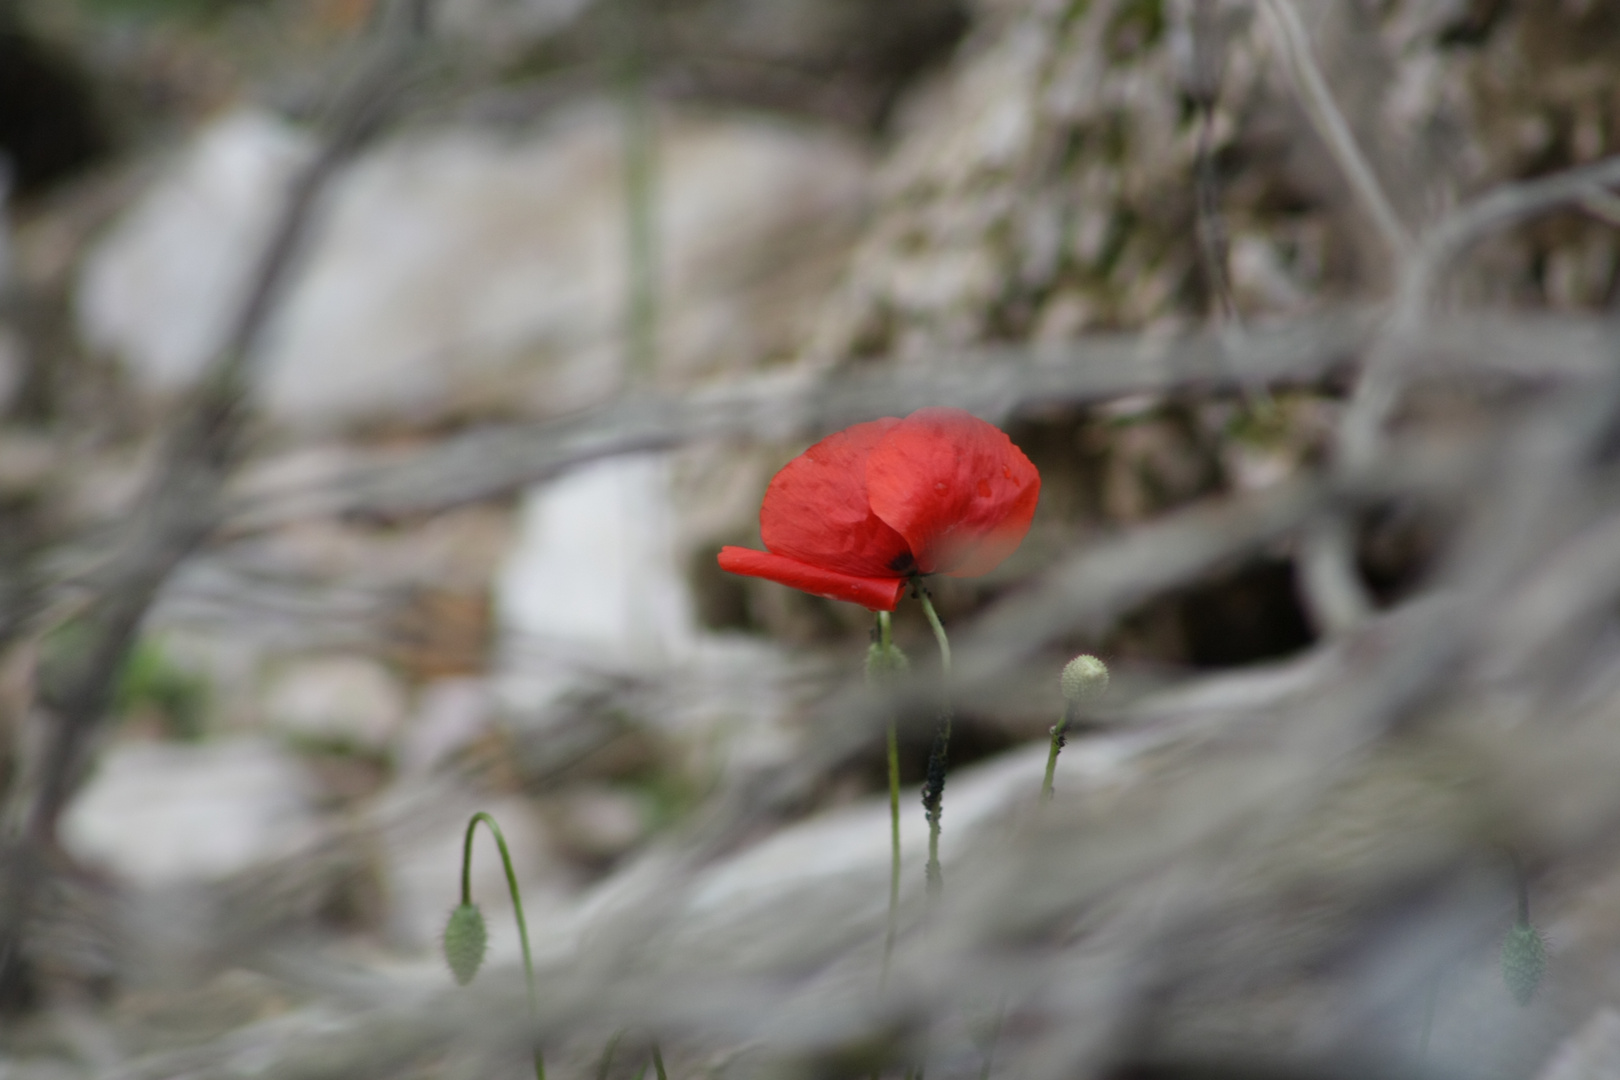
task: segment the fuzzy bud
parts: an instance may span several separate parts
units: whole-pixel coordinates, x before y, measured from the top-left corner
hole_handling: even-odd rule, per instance
[[[886,648],[882,643],[874,642],[869,647],[865,662],[865,673],[868,684],[879,685],[905,676],[909,670],[909,660],[899,648],[891,643]]]
[[[446,961],[457,983],[464,986],[471,982],[481,967],[487,945],[487,934],[484,920],[478,907],[468,902],[455,908],[451,914],[443,936],[443,950]]]
[[[1545,942],[1539,931],[1527,923],[1517,923],[1505,936],[1501,950],[1501,965],[1504,982],[1515,1000],[1522,1006],[1527,1004],[1543,978],[1547,965],[1547,954]]]
[[[1064,667],[1061,678],[1062,694],[1068,702],[1075,703],[1099,697],[1106,691],[1109,683],[1109,673],[1107,667],[1101,659],[1089,654],[1081,654],[1073,659]]]

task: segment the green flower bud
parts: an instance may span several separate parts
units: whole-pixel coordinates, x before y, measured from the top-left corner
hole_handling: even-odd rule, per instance
[[[891,680],[903,677],[909,670],[909,660],[899,648],[891,643],[887,648],[880,642],[873,642],[869,647],[865,663],[866,678],[869,684],[878,685]]]
[[[487,936],[484,920],[478,907],[468,902],[455,908],[451,914],[443,936],[443,950],[446,961],[457,983],[464,986],[471,982],[480,968],[486,952]]]
[[[1061,678],[1062,693],[1066,700],[1075,703],[1099,697],[1106,691],[1109,683],[1109,673],[1107,667],[1101,659],[1089,654],[1081,654],[1069,662],[1063,670]]]
[[[1539,931],[1527,923],[1517,923],[1507,934],[1501,947],[1501,965],[1504,982],[1512,995],[1521,1006],[1527,1004],[1543,978],[1547,965],[1547,954],[1545,942]]]

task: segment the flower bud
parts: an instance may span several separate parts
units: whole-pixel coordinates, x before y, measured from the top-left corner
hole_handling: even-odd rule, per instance
[[[1107,689],[1109,682],[1109,672],[1103,661],[1091,654],[1081,654],[1069,662],[1063,670],[1061,678],[1062,694],[1069,702],[1076,703],[1101,696]]]
[[[1522,1006],[1527,1004],[1543,978],[1547,965],[1546,943],[1538,930],[1528,923],[1517,923],[1507,934],[1501,947],[1501,965],[1504,982],[1515,1000]]]
[[[464,986],[471,982],[481,966],[487,946],[487,935],[484,920],[478,907],[468,902],[455,908],[450,917],[443,936],[443,950],[446,961],[457,983]]]
[[[869,647],[865,663],[865,672],[868,683],[874,685],[880,685],[886,682],[903,677],[909,670],[909,660],[899,648],[891,643],[885,647],[881,642],[873,642]]]

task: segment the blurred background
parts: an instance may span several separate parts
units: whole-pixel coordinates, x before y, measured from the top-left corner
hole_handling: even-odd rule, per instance
[[[489,972],[457,991],[437,957],[469,813],[492,811],[510,839],[535,946],[553,1075],[635,1076],[655,1043],[680,1076],[954,1076],[1321,1075],[1614,1076],[1620,1068],[1620,787],[1620,490],[1615,484],[1620,6],[1583,0],[0,0],[0,1077],[519,1076],[528,1068],[517,943],[496,851],[479,838],[472,887],[490,922]],[[934,597],[960,645],[952,785],[946,796],[947,900],[924,912],[920,784],[939,674],[927,625],[909,600],[895,618],[916,678],[886,695],[861,684],[870,613],[718,570],[721,544],[758,545],[758,501],[772,473],[812,441],[849,423],[945,403],[1000,423],[1042,471],[1042,503],[1022,549],[987,578],[938,581]],[[1052,807],[1035,805],[1063,662],[1083,649],[1108,660],[1115,685],[1069,742]],[[895,975],[878,979],[888,866],[883,723],[900,716],[907,867]]]

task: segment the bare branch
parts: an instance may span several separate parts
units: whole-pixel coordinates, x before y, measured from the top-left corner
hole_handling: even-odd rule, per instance
[[[120,669],[148,609],[171,574],[216,529],[220,495],[240,455],[247,412],[245,378],[261,336],[292,275],[319,198],[343,165],[378,132],[400,100],[401,79],[409,78],[420,51],[415,31],[393,36],[334,111],[328,142],[293,186],[226,339],[184,407],[155,472],[133,515],[117,532],[111,557],[75,622],[69,643],[44,656],[39,670],[39,701],[48,724],[43,751],[30,784],[14,784],[7,815],[13,835],[5,838],[10,869],[28,864],[35,873],[12,873],[0,912],[0,984],[14,976],[13,962],[41,883],[34,851],[52,843],[58,817],[85,768],[92,738],[111,702]]]
[[[1401,221],[1369,162],[1356,141],[1324,78],[1312,52],[1308,37],[1290,0],[1262,0],[1262,8],[1270,18],[1274,39],[1289,66],[1308,116],[1349,182],[1356,197],[1373,222],[1394,258],[1402,261],[1411,254],[1414,246],[1411,235]]]

